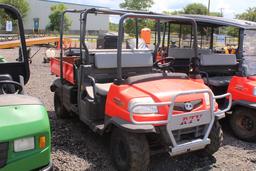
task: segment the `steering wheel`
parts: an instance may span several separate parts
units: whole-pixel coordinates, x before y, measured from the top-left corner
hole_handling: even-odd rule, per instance
[[[167,58],[163,58],[161,59],[156,61],[153,65],[153,67],[158,68],[156,69],[160,69],[164,71],[169,71],[174,72],[174,68],[171,66],[174,64],[175,58],[171,57],[165,57]]]
[[[23,86],[19,83],[15,81],[9,80],[3,80],[1,81],[0,82],[0,94],[20,94],[23,90]]]

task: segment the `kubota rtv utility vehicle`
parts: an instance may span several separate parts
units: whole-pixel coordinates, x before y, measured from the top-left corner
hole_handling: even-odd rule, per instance
[[[51,144],[50,143],[50,126],[47,112],[42,103],[36,98],[24,94],[24,85],[28,82],[30,75],[28,56],[25,39],[23,25],[21,15],[16,9],[11,6],[3,4],[0,4],[1,18],[1,22],[12,21],[13,25],[18,28],[21,47],[20,61],[14,61],[19,56],[12,57],[13,63],[9,56],[4,60],[0,62],[0,171],[21,171],[36,170],[45,171],[52,170],[52,165],[50,159]],[[13,55],[16,49],[12,49],[7,51],[10,51]]]
[[[192,25],[194,33],[197,33],[197,25],[194,20],[186,17],[175,17],[138,13],[127,13],[122,11],[102,9],[88,9],[82,12],[81,51],[81,56],[63,57],[61,51],[60,58],[51,58],[51,72],[57,75],[60,75],[60,79],[55,80],[50,89],[54,92],[54,104],[56,113],[59,118],[64,118],[71,114],[75,114],[94,131],[100,134],[111,133],[111,141],[110,145],[113,162],[119,170],[146,170],[149,164],[150,154],[162,151],[168,152],[173,156],[197,150],[204,150],[211,154],[217,151],[221,144],[223,136],[221,128],[218,121],[229,108],[220,111],[214,99],[228,96],[228,94],[220,96],[214,96],[211,90],[205,85],[195,76],[201,76],[196,73],[194,60],[191,60],[191,72],[189,75],[169,72],[172,58],[164,59],[170,61],[166,64],[162,65],[160,60],[154,64],[158,69],[153,68],[153,58],[155,58],[155,51],[150,50],[130,49],[122,49],[122,45],[124,37],[124,21],[129,18],[137,20],[142,19],[150,19],[156,22],[159,35],[162,21],[175,21]],[[117,49],[101,49],[89,50],[84,41],[86,30],[87,14],[110,15],[120,15]],[[195,50],[194,57],[197,57],[197,38],[195,34],[194,39]],[[61,31],[61,40],[63,35]]]
[[[230,125],[235,135],[242,140],[251,141],[256,141],[256,75],[256,48],[255,44],[256,32],[256,23],[247,21],[226,19],[219,17],[192,15],[185,15],[194,19],[198,25],[198,46],[199,60],[198,64],[205,83],[209,86],[215,95],[226,93],[231,93],[233,98],[231,111],[229,111],[230,117]],[[193,55],[193,50],[191,44],[193,38],[190,32],[191,28],[185,25],[177,25],[175,26],[179,31],[179,39],[176,39],[176,47],[168,46],[168,55],[174,57],[175,61],[173,67],[178,72],[190,72],[186,69],[189,64],[190,59]],[[220,108],[226,105],[227,100],[222,100],[218,101]],[[219,48],[227,46],[225,44],[232,44],[234,45],[227,48]],[[172,26],[170,30],[174,29],[174,25]],[[172,36],[170,40],[174,39]]]

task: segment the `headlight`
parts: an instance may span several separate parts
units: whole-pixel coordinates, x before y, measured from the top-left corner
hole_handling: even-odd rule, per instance
[[[210,104],[210,98],[208,93],[204,93],[205,102],[208,107]]]
[[[142,105],[140,106],[139,104],[153,104],[154,102],[154,100],[152,98],[148,97],[144,98],[137,98],[133,99],[129,102],[128,109],[131,112],[138,114],[154,114],[158,113],[158,111],[157,106],[142,106]],[[135,105],[139,105],[139,106],[134,107]]]
[[[204,93],[204,97],[206,105],[209,106],[210,104],[210,97],[208,93]],[[213,105],[215,105],[216,101],[217,100],[213,99]]]
[[[18,139],[14,141],[14,152],[20,152],[34,149],[35,148],[35,144],[34,144],[35,142],[34,137],[27,137],[29,138],[24,138]]]
[[[253,91],[253,95],[256,96],[256,87],[254,87]]]

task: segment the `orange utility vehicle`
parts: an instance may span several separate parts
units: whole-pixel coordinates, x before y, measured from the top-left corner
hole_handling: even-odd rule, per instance
[[[154,64],[157,69],[153,68],[153,58],[155,58],[157,50],[126,49],[122,49],[122,45],[124,38],[124,21],[129,18],[134,20],[141,19],[150,19],[156,22],[158,31],[160,35],[161,21],[171,21],[186,23],[192,25],[193,29],[193,34],[197,32],[197,25],[194,20],[186,17],[182,17],[148,14],[141,12],[126,12],[118,10],[98,9],[86,9],[81,14],[82,18],[81,43],[80,56],[66,57],[55,58],[51,59],[51,72],[61,77],[54,81],[51,87],[51,91],[54,92],[54,104],[56,113],[59,118],[68,117],[71,113],[75,114],[94,131],[100,134],[111,133],[111,141],[110,146],[112,158],[114,163],[119,170],[146,170],[150,160],[150,154],[154,154],[158,152],[168,152],[173,156],[197,150],[204,150],[211,154],[217,151],[221,145],[223,137],[222,131],[218,121],[230,107],[221,111],[214,99],[228,97],[229,94],[218,96],[214,96],[211,90],[198,79],[199,75],[191,59],[190,71],[189,75],[180,73],[173,73],[168,71],[172,63],[172,58],[166,58],[168,62],[162,65],[160,60]],[[86,30],[87,14],[116,15],[120,15],[117,49],[101,49],[89,50],[84,41]],[[194,34],[194,57],[197,58],[197,36]],[[61,40],[64,33],[61,31]]]
[[[186,15],[186,17],[192,18],[197,22],[199,39],[198,40],[198,65],[202,76],[206,85],[209,86],[215,95],[226,93],[231,93],[233,98],[232,105],[232,109],[228,113],[230,117],[230,126],[237,137],[246,141],[256,141],[256,65],[256,49],[255,45],[256,31],[256,23],[247,21],[227,19],[220,17],[193,15]],[[189,73],[187,69],[190,64],[190,60],[193,56],[194,50],[191,43],[193,39],[193,34],[191,34],[191,30],[188,26],[176,23],[176,25],[170,25],[165,29],[168,33],[168,42],[171,42],[172,38],[170,32],[174,27],[179,28],[179,39],[175,47],[171,47],[170,43],[163,45],[167,52],[165,50],[165,56],[171,56],[176,59],[172,68],[177,72]],[[233,36],[234,42],[236,39],[236,47],[238,48],[228,52],[221,52],[217,50],[220,43],[217,40],[218,35],[221,35],[221,30],[228,30],[227,27],[235,33]],[[228,99],[217,100],[220,108],[222,108],[226,106]]]

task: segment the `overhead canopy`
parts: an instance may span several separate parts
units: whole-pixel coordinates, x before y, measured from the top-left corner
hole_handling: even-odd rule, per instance
[[[230,19],[225,18],[221,17],[212,16],[196,15],[184,15],[184,16],[195,19],[198,24],[200,25],[204,25],[217,27],[222,26],[231,26],[246,29],[256,29],[256,22],[246,21],[247,20]]]

